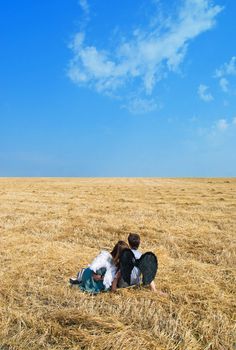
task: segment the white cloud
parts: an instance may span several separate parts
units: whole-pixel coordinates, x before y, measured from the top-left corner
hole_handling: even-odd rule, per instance
[[[82,28],[85,28],[90,20],[90,7],[88,1],[89,0],[78,0],[78,2],[82,10],[82,15],[80,24],[81,30],[83,30]]]
[[[226,66],[226,71],[228,75],[236,75],[236,56],[233,56],[230,61]]]
[[[231,130],[231,129],[235,124],[236,126],[236,117],[230,120],[230,121],[224,118],[220,119],[216,122],[214,127],[213,129],[217,130],[223,132],[221,131]]]
[[[183,61],[186,54],[189,43],[200,34],[214,27],[216,15],[223,9],[219,6],[215,5],[209,0],[185,0],[177,13],[171,20],[168,16],[168,26],[151,26],[145,30],[138,28],[130,34],[129,38],[121,38],[115,50],[101,50],[94,46],[86,43],[85,37],[85,33],[80,33],[76,34],[73,41],[70,46],[73,52],[73,58],[70,62],[68,71],[68,75],[72,81],[79,85],[86,85],[100,92],[107,94],[117,91],[123,87],[126,88],[130,86],[137,91],[142,91],[142,95],[151,95],[157,83],[165,77],[170,72],[176,72]],[[86,11],[88,4],[86,0],[81,0],[80,4]]]
[[[212,101],[214,99],[211,93],[209,91],[208,93],[209,87],[203,84],[200,84],[198,88],[198,94],[199,96],[203,101],[208,102]]]
[[[218,78],[220,78],[226,76],[232,75],[236,75],[236,56],[234,56],[230,59],[229,63],[224,63],[220,68],[216,69],[215,73],[215,77]]]
[[[84,13],[88,15],[89,13],[89,5],[87,0],[79,0],[79,3],[81,7],[84,12]]]
[[[212,124],[208,127],[203,128],[199,127],[197,130],[198,134],[202,137],[206,137],[213,141],[220,140],[226,140],[226,138],[231,137],[234,135],[236,123],[236,117],[235,117],[231,119],[227,118],[223,118],[216,120],[214,120]]]
[[[229,125],[226,119],[221,119],[217,121],[216,125],[217,129],[221,131],[226,131],[224,130],[228,129]]]
[[[221,86],[222,91],[227,92],[229,91],[229,81],[225,78],[220,78],[219,82],[220,88]]]
[[[216,69],[214,77],[218,79],[219,79],[219,84],[223,92],[230,92],[230,89],[229,78],[233,76],[236,76],[236,56],[233,56],[228,63],[224,63],[220,68]],[[228,79],[225,78],[227,77]]]
[[[127,104],[122,107],[125,108],[131,113],[134,114],[143,114],[154,111],[155,110],[158,108],[158,104],[154,101],[156,100],[151,99],[133,98]]]

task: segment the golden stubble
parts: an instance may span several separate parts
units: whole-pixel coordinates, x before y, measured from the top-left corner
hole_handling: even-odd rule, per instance
[[[70,349],[108,349],[137,350],[141,349],[230,350],[235,348],[235,279],[236,187],[236,179],[194,179],[116,178],[63,179],[45,178],[1,178],[0,185],[0,350],[51,349],[55,350]],[[159,270],[155,281],[158,289],[164,291],[167,295],[153,294],[146,288],[131,288],[93,296],[80,292],[78,288],[69,288],[68,279],[93,259],[101,249],[111,249],[118,239],[126,240],[129,232],[138,232],[141,236],[141,251],[151,250],[159,256]]]

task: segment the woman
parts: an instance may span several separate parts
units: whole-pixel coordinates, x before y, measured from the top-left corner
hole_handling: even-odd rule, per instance
[[[116,276],[119,269],[120,259],[121,254],[123,250],[128,248],[127,242],[122,241],[118,241],[111,252],[103,250],[92,262],[89,267],[80,272],[79,273],[76,279],[70,279],[70,284],[78,284],[80,289],[91,293],[96,294],[102,291],[110,290],[115,291],[116,288],[118,275]]]

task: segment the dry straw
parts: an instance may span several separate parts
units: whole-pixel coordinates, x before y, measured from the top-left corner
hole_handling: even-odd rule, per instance
[[[80,349],[129,350],[150,349],[167,350],[230,350],[235,349],[235,281],[236,179],[0,179],[0,280],[0,350]],[[159,256],[159,270],[156,282],[158,289],[164,291],[167,295],[153,294],[146,288],[134,288],[92,296],[68,286],[68,278],[90,262],[102,248],[111,249],[118,239],[126,240],[130,231],[141,234],[141,251],[152,250]]]

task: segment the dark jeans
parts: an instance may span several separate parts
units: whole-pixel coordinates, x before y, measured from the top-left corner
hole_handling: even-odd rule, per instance
[[[118,283],[118,288],[124,288],[129,287],[129,284],[122,279],[124,278],[121,277]]]

